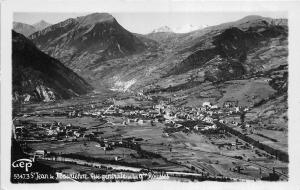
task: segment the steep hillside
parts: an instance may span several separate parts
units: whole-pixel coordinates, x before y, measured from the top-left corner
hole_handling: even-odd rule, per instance
[[[91,80],[95,80],[95,86],[97,80],[107,81],[111,85],[116,77],[120,81],[125,83],[133,80],[137,81],[131,86],[133,90],[141,88],[146,89],[151,89],[155,86],[160,86],[161,89],[171,86],[180,90],[180,85],[185,84],[185,89],[192,84],[197,85],[202,82],[209,82],[214,83],[237,79],[244,79],[266,74],[270,71],[281,67],[287,65],[288,46],[287,39],[288,35],[287,24],[286,20],[275,20],[268,18],[254,16],[250,16],[238,21],[210,27],[201,30],[186,34],[162,33],[153,33],[143,36],[146,38],[150,38],[157,41],[161,46],[153,50],[140,54],[112,60],[107,60],[100,66],[92,68],[94,72],[90,73]],[[190,83],[191,80],[196,83]]]
[[[41,31],[35,33],[30,36],[30,38],[37,46],[40,49],[44,52],[58,59],[68,67],[79,73],[101,64],[105,61],[130,55],[144,51],[148,47],[144,42],[122,27],[110,14],[104,13],[96,13],[74,19],[69,19],[49,27]]]
[[[275,26],[266,26],[255,29],[251,28],[245,31],[235,27],[229,28],[223,31],[209,40],[204,42],[206,44],[212,44],[207,47],[201,44],[196,44],[195,47],[189,49],[188,51],[195,50],[191,54],[180,63],[175,66],[168,74],[170,75],[177,74],[181,74],[193,69],[202,68],[202,71],[205,71],[205,76],[208,81],[223,81],[240,78],[247,74],[251,74],[258,71],[267,70],[268,59],[257,61],[251,60],[255,57],[251,56],[256,50],[260,49],[260,53],[264,53],[264,49],[274,45],[271,43],[278,43],[277,45],[283,45],[282,42],[287,39],[287,30],[282,26],[273,25]],[[268,67],[275,67],[281,65],[278,63],[272,63],[272,65]],[[269,55],[269,58],[275,58]],[[271,52],[275,55],[275,52]]]
[[[38,50],[32,42],[22,35],[12,30],[12,48],[13,46],[12,54],[13,76],[13,101],[32,101],[30,102],[38,101],[52,101],[57,99],[66,98],[83,94],[85,94],[92,90],[92,87],[76,74],[55,59]]]

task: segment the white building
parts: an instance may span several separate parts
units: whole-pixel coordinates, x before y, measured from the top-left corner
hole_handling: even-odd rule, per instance
[[[208,123],[213,123],[213,119],[212,118],[207,116],[208,117],[206,117],[202,120]]]
[[[196,130],[198,130],[199,129],[198,125],[195,125],[194,128]]]
[[[142,125],[143,123],[144,125],[144,120],[140,119],[139,121],[138,119],[138,124]]]
[[[210,102],[203,102],[202,107],[211,107],[212,106]]]
[[[220,108],[216,105],[214,105],[210,107],[212,108],[210,109],[216,109]]]

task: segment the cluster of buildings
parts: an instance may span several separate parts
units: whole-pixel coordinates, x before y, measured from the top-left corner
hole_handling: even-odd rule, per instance
[[[15,125],[15,130],[16,136],[18,140],[27,141],[53,141],[60,140],[73,141],[81,137],[85,137],[86,133],[86,128],[85,128],[78,126],[74,126],[70,124],[63,124],[60,122],[53,122],[51,123],[45,123],[39,124],[33,123],[27,124]]]
[[[65,111],[65,115],[68,117],[85,117],[83,116],[95,117],[103,121],[103,123],[122,126],[133,125],[137,125],[141,126],[148,125],[155,126],[157,122],[166,125],[163,136],[168,137],[170,133],[180,131],[187,132],[214,133],[220,130],[216,124],[216,122],[237,125],[241,125],[243,129],[249,128],[250,124],[242,124],[237,122],[227,121],[228,116],[233,115],[238,115],[241,113],[249,110],[249,108],[243,108],[238,106],[238,102],[234,101],[230,101],[224,102],[223,107],[207,102],[203,102],[202,106],[196,107],[175,106],[169,99],[152,98],[152,100],[157,103],[151,105],[142,107],[129,105],[116,105],[113,99],[114,104],[107,105],[106,107],[96,107],[92,104],[84,109],[74,109],[70,111]],[[51,122],[53,123],[35,124],[27,124],[25,129],[22,125],[16,126],[16,133],[19,138],[25,140],[56,141],[54,140],[73,141],[84,139],[89,140],[101,139],[103,132],[99,131],[99,126],[92,126],[88,129],[80,126],[74,126],[70,124],[64,124],[60,122]],[[101,141],[100,146],[102,148],[109,149],[114,146],[115,142],[112,143]],[[149,98],[141,93],[139,97],[147,99]],[[117,116],[118,117],[119,122],[114,123]]]
[[[157,103],[151,105],[142,107],[129,105],[116,105],[114,99],[112,100],[113,104],[111,104],[106,107],[97,107],[93,104],[86,106],[85,109],[74,109],[70,111],[65,111],[64,114],[68,117],[81,117],[86,116],[99,118],[108,123],[115,124],[114,122],[109,122],[110,118],[117,117],[122,118],[122,122],[117,124],[125,126],[128,125],[150,125],[154,126],[159,122],[164,124],[173,131],[185,130],[186,132],[193,131],[207,132],[219,130],[215,122],[225,123],[236,126],[240,126],[244,130],[250,128],[250,124],[245,124],[235,121],[227,121],[228,116],[235,115],[237,116],[243,112],[249,111],[249,108],[245,107],[239,107],[237,101],[228,101],[224,102],[223,107],[207,102],[203,102],[202,106],[196,107],[175,106],[169,98],[151,97],[152,101]],[[99,132],[95,131],[78,126],[73,126],[70,124],[63,124],[59,122],[55,122],[48,124],[43,124],[38,126],[26,127],[26,130],[23,130],[22,126],[18,126],[16,130],[19,136],[26,138],[26,134],[31,138],[41,139],[62,140],[62,139],[69,140],[75,140],[81,137],[91,138],[100,136]],[[148,100],[150,98],[141,92],[141,93],[137,96]]]

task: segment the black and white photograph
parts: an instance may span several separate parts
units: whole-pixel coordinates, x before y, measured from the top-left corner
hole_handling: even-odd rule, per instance
[[[290,123],[290,74],[292,62],[289,58],[291,24],[288,10],[272,10],[254,9],[250,11],[202,11],[135,11],[84,9],[84,11],[56,11],[52,9],[48,11],[40,10],[18,10],[11,12],[9,34],[10,67],[10,96],[7,103],[11,105],[11,109],[1,110],[1,119],[8,111],[10,124],[5,137],[9,143],[9,176],[4,176],[13,184],[76,184],[80,183],[99,184],[113,184],[153,182],[170,182],[193,185],[209,182],[222,184],[249,183],[270,184],[290,183],[291,178]]]

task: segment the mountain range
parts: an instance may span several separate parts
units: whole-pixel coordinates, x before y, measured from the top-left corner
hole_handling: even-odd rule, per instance
[[[17,32],[22,34],[27,37],[28,36],[34,33],[34,32],[42,30],[47,27],[51,25],[52,24],[50,24],[43,20],[40,20],[42,21],[36,23],[32,25],[27,24],[19,22],[13,22],[13,30]]]
[[[96,13],[85,16],[66,20],[57,24],[55,24],[41,31],[36,32],[28,37],[37,45],[37,47],[46,53],[58,59],[68,67],[78,72],[82,72],[90,68],[98,65],[107,60],[113,59],[141,52],[150,47],[148,43],[143,41],[143,38],[139,38],[122,27],[116,20],[116,19],[109,14],[105,13]]]
[[[37,31],[43,30],[44,29],[51,25],[52,24],[45,22],[47,21],[42,20],[32,25],[36,30]]]
[[[13,30],[24,35],[24,36],[28,36],[36,31],[35,27],[34,27],[31,25],[23,23],[17,22],[13,22]]]
[[[179,33],[188,33],[194,31],[203,29],[209,26],[207,25],[201,25],[197,26],[192,24],[186,24],[184,25],[172,28],[168,26],[162,26],[158,28],[153,30],[151,33],[156,33],[165,32],[166,34],[166,32],[170,33],[168,32]]]
[[[235,21],[214,26],[210,26],[186,33],[165,32],[172,31],[168,26],[145,35],[132,33],[121,26],[113,16],[107,13],[95,13],[86,16],[68,19],[31,34],[28,38],[39,49],[46,54],[58,60],[65,66],[78,74],[97,91],[103,91],[110,90],[122,92],[142,92],[147,95],[158,95],[174,98],[177,105],[190,105],[194,106],[201,105],[205,100],[221,106],[226,101],[238,101],[239,105],[252,107],[257,111],[250,119],[286,125],[287,106],[288,50],[288,28],[287,19],[275,19],[253,15]],[[272,105],[274,104],[278,105],[275,111]]]

